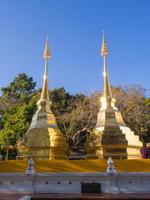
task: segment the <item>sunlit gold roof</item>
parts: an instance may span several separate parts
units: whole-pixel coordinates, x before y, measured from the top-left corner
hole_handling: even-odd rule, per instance
[[[106,160],[102,159],[95,159],[93,160],[89,159],[91,160],[41,160],[35,161],[35,164],[36,172],[42,173],[59,172],[105,172],[106,170],[107,165]],[[127,159],[124,159],[120,160],[115,160],[115,166],[117,170],[117,172],[150,172],[150,159],[133,159],[125,160]],[[27,161],[23,160],[11,160],[7,161],[1,161],[0,169],[0,173],[6,173],[11,172],[15,173],[20,172],[24,173],[27,167]]]

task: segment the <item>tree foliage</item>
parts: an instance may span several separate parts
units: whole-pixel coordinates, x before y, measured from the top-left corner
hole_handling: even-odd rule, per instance
[[[97,94],[94,94],[89,97],[81,95],[77,95],[74,97],[74,101],[72,103],[72,108],[70,112],[65,112],[61,115],[59,117],[59,122],[62,126],[63,131],[65,131],[66,135],[71,136],[75,134],[78,131],[86,128],[92,130],[96,123],[96,121],[98,110],[98,98]]]
[[[119,109],[121,112],[124,120],[128,127],[129,126],[135,133],[136,134],[140,134],[142,131],[142,129],[149,129],[150,127],[150,106],[148,103],[147,97],[146,99],[144,96],[144,89],[140,86],[136,85],[132,85],[124,88],[121,87],[115,88],[112,89],[114,96],[116,99],[116,104]]]
[[[7,87],[2,88],[2,94],[0,98],[0,109],[3,114],[2,123],[2,128],[0,131],[0,144],[15,144],[19,137],[21,137],[27,130],[31,122],[32,117],[36,109],[36,103],[39,98],[41,90],[35,91],[35,83],[32,78],[23,73],[18,75]],[[88,96],[81,94],[72,95],[66,92],[64,88],[59,88],[50,91],[50,98],[52,101],[52,110],[57,119],[58,125],[62,132],[69,138],[81,130],[87,129],[91,130],[95,127],[97,118],[98,111],[100,107],[100,93],[95,93]],[[150,99],[144,97],[144,89],[137,85],[133,86],[121,87],[112,87],[112,93],[116,100],[116,105],[121,112],[125,122],[136,134],[140,133],[142,128],[145,129],[150,129]]]
[[[20,74],[16,77],[15,78],[9,85],[9,86],[1,88],[2,94],[1,100],[6,103],[17,103],[21,101],[25,101],[29,100],[31,95],[35,90],[36,82],[34,82],[32,77],[28,77],[25,73],[21,73],[23,74]]]
[[[36,108],[36,93],[34,89],[36,84],[33,80],[32,77],[28,77],[27,75],[23,73],[24,74],[20,74],[10,83],[11,84],[7,87],[2,88],[2,95],[0,101],[1,112],[3,113],[2,124],[2,129],[0,132],[0,144],[15,144],[19,137],[21,137],[25,132],[29,126],[33,114]]]

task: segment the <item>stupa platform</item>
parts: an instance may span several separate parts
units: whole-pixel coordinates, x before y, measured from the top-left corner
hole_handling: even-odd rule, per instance
[[[68,172],[105,172],[107,167],[107,161],[102,159],[100,160],[45,160],[35,161],[35,171],[39,173]],[[122,159],[124,160],[114,160],[114,165],[118,173],[119,172],[150,172],[150,159],[132,159],[128,160]],[[18,172],[24,173],[27,167],[27,161],[23,160],[10,160],[8,161],[0,161],[0,173],[20,173]]]
[[[0,163],[0,194],[30,194],[28,195],[37,194],[85,194],[89,193],[96,194],[111,194],[109,193],[117,194],[128,193],[132,194],[139,193],[150,193],[150,159],[141,160],[137,160],[114,160],[114,164],[116,168],[116,172],[114,171],[108,170],[109,163],[107,164],[106,160],[51,160],[35,161],[33,170],[31,172],[31,163],[22,160],[2,161]]]

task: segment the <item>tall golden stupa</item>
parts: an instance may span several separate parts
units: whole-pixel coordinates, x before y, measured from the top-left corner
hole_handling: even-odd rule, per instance
[[[57,123],[54,115],[51,110],[51,102],[49,98],[48,83],[48,60],[50,59],[51,55],[48,45],[48,39],[47,39],[44,52],[45,66],[44,78],[42,92],[39,101],[37,102],[37,106],[38,108],[32,119],[31,125],[30,126],[23,138],[17,143],[18,158],[23,159],[27,157],[31,157],[31,156],[35,159],[39,160],[44,159],[51,159],[49,160],[58,159],[67,159],[68,153],[68,145],[64,136],[60,131],[57,125]]]
[[[110,156],[113,158],[117,159],[128,158],[140,158],[140,149],[142,145],[143,144],[139,141],[139,137],[132,132],[130,129],[125,123],[119,110],[115,107],[115,103],[116,101],[112,96],[111,90],[109,82],[107,65],[106,60],[106,58],[108,54],[108,50],[107,48],[104,33],[103,35],[102,46],[101,51],[101,55],[103,58],[103,67],[104,65],[103,78],[104,81],[103,86],[103,94],[101,98],[100,99],[101,105],[100,109],[98,113],[97,122],[95,128],[91,137],[87,143],[87,150],[88,154],[93,153],[93,157],[107,158]]]

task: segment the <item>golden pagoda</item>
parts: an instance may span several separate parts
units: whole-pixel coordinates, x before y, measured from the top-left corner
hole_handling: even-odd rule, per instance
[[[48,84],[48,60],[50,59],[51,55],[48,45],[48,40],[47,38],[44,52],[45,66],[43,85],[41,95],[39,101],[37,102],[37,106],[38,108],[36,112],[33,116],[31,124],[29,128],[23,138],[19,141],[17,145],[18,159],[21,158],[20,159],[28,157],[32,157],[37,160],[46,159],[54,160],[55,159],[67,159],[68,151],[68,144],[67,144],[65,136],[61,133],[57,125],[57,123],[54,115],[51,110],[51,102],[49,97]]]
[[[106,44],[104,33],[103,34],[103,38],[102,42],[101,55],[103,58],[103,65],[104,69],[103,74],[103,93],[101,98],[100,99],[101,106],[99,111],[98,113],[97,122],[94,130],[87,143],[87,152],[90,156],[91,152],[94,155],[90,157],[104,158],[108,158],[110,156],[115,159],[130,158],[140,158],[140,149],[142,145],[143,144],[139,141],[139,137],[132,132],[130,129],[125,123],[119,110],[115,107],[115,103],[116,101],[112,96],[111,90],[109,82],[108,71],[107,67],[106,58],[108,54],[108,50]]]

